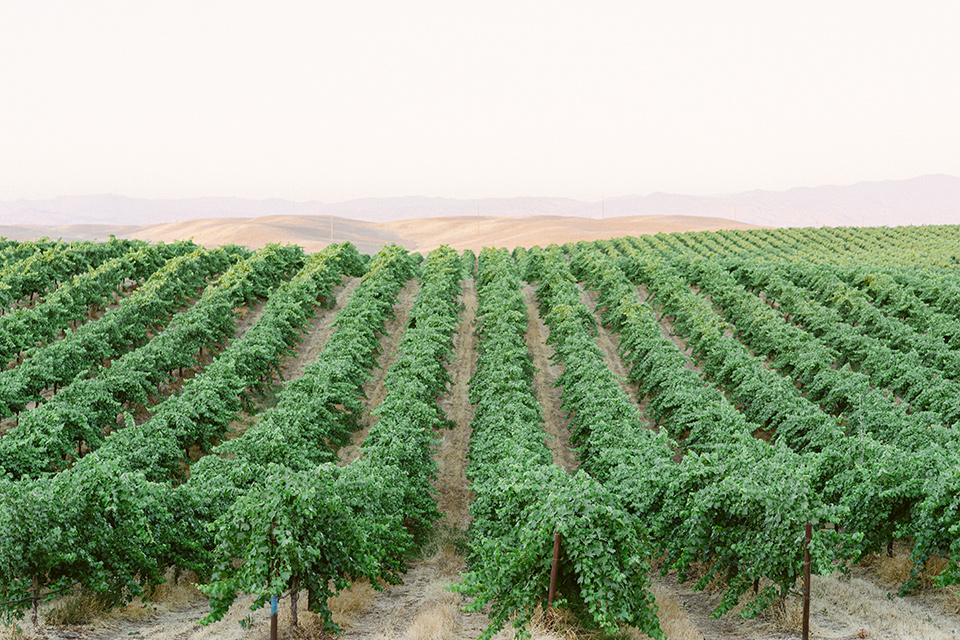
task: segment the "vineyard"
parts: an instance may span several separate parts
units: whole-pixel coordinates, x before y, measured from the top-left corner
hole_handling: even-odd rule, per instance
[[[405,630],[384,599],[421,583],[422,559],[446,539],[462,564],[443,569],[452,586],[433,600],[452,603],[460,620],[438,637],[489,638],[505,629],[564,623],[604,633],[663,639],[660,586],[665,581],[713,594],[709,614],[722,620],[747,620],[782,610],[801,592],[805,524],[814,525],[809,548],[815,577],[847,576],[871,558],[901,554],[909,567],[889,598],[939,589],[957,601],[960,567],[960,226],[741,230],[640,236],[556,246],[459,252],[444,246],[423,257],[391,244],[368,256],[344,242],[310,255],[293,245],[252,249],[112,240],[104,243],[0,242],[0,623],[43,630],[45,616],[56,604],[85,594],[107,608],[149,602],[163,586],[188,581],[204,594],[203,609],[178,637],[186,637],[231,616],[263,635],[270,609],[283,605],[286,624],[349,637],[401,637]],[[362,584],[372,593],[368,616],[390,621],[370,630],[345,625],[335,603]],[[564,614],[546,614],[556,539],[560,540],[553,606]]]

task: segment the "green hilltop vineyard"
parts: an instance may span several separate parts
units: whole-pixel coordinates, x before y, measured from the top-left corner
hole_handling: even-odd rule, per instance
[[[555,602],[586,625],[614,634],[625,624],[662,639],[651,587],[651,566],[721,589],[718,617],[737,607],[748,618],[794,593],[802,574],[804,525],[813,522],[813,570],[822,575],[842,570],[898,540],[910,546],[913,570],[901,592],[914,590],[934,557],[945,567],[935,578],[938,585],[960,585],[960,226],[738,230],[668,234],[475,253],[442,247],[423,257],[391,244],[367,257],[345,242],[308,256],[299,246],[201,248],[191,243],[0,241],[0,570],[0,618],[19,619],[47,599],[83,589],[114,605],[151,594],[171,568],[194,570],[211,603],[207,622],[222,618],[241,593],[255,595],[255,608],[286,593],[295,620],[300,591],[331,633],[338,631],[326,602],[360,577],[374,585],[397,584],[441,517],[435,488],[437,443],[454,425],[437,400],[449,390],[465,281],[476,279],[476,369],[468,388],[473,410],[467,472],[471,493],[468,568],[456,586],[467,608],[488,613],[487,639],[510,623],[521,632],[548,597],[555,532],[562,540]],[[536,289],[536,307],[547,328],[578,469],[570,473],[553,462],[526,335],[530,320],[522,283]],[[284,380],[282,365],[346,277],[360,281],[338,304],[333,328],[318,356],[295,379]],[[418,292],[383,379],[387,392],[378,407],[365,408],[363,390],[381,354],[384,333],[405,286],[416,281]],[[377,416],[355,460],[341,459],[341,449],[359,429],[364,410]],[[633,398],[607,364],[617,357],[639,394]],[[597,342],[601,330],[617,337],[619,354],[606,357]],[[230,431],[243,411],[256,417],[243,433]]]

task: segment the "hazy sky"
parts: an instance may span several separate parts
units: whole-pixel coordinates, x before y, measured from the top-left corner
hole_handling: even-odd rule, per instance
[[[0,200],[100,193],[148,197],[230,196],[334,201],[363,196],[427,195],[456,197],[550,195],[587,199],[662,191],[703,194],[912,177],[927,173],[960,173],[960,4],[953,2],[755,1],[633,2],[283,1],[1,0],[0,5]]]

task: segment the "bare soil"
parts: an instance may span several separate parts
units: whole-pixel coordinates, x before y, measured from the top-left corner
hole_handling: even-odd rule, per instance
[[[347,629],[347,638],[476,638],[489,623],[483,614],[464,612],[460,606],[462,598],[447,587],[457,581],[467,565],[460,552],[466,529],[470,522],[469,505],[472,495],[468,488],[466,470],[473,409],[468,396],[468,384],[476,367],[475,338],[477,300],[474,280],[463,280],[461,324],[454,338],[454,353],[447,368],[452,380],[450,390],[438,399],[438,404],[455,424],[454,428],[442,432],[433,457],[438,466],[438,475],[433,484],[437,494],[438,506],[443,514],[434,539],[428,547],[426,558],[410,563],[402,585],[395,586],[373,596],[364,610],[354,617]]]
[[[457,426],[443,433],[435,456],[439,469],[439,475],[434,485],[437,492],[438,506],[444,516],[445,524],[459,531],[466,531],[470,521],[469,506],[475,494],[469,490],[466,472],[468,464],[469,443],[472,432],[473,408],[469,398],[469,383],[476,370],[476,315],[478,302],[474,279],[462,281],[463,290],[460,298],[463,309],[458,333],[454,337],[454,351],[448,369],[452,382],[449,392],[438,398],[438,405]]]
[[[554,463],[569,473],[575,472],[579,466],[579,461],[570,446],[570,422],[561,406],[561,390],[554,385],[563,371],[562,365],[551,363],[555,355],[552,346],[547,344],[549,329],[540,316],[535,285],[527,284],[522,289],[527,308],[528,324],[525,340],[536,370],[533,377],[534,392],[540,405],[544,421],[544,429],[547,435],[545,444],[551,451]]]
[[[390,367],[396,359],[396,349],[405,331],[415,299],[420,287],[418,279],[411,279],[401,290],[394,308],[394,317],[385,322],[385,328],[380,340],[381,351],[371,377],[363,386],[363,413],[361,417],[362,428],[353,434],[350,443],[339,451],[340,465],[347,465],[361,455],[360,447],[379,417],[372,413],[383,401],[388,391],[384,381]]]
[[[323,349],[335,329],[333,325],[337,313],[351,296],[361,279],[355,277],[346,279],[332,291],[324,306],[318,307],[313,318],[309,320],[308,326],[301,340],[295,347],[295,354],[283,358],[280,364],[282,379],[277,381],[274,373],[276,383],[286,383],[302,376],[307,366],[315,361]],[[242,411],[228,429],[228,439],[236,438],[259,421],[259,411],[253,415],[246,411]],[[258,405],[257,410],[268,408],[270,399],[266,399]]]
[[[646,415],[649,404],[646,398],[641,397],[639,386],[627,379],[629,372],[622,359],[619,352],[620,343],[619,336],[603,325],[597,308],[598,292],[587,289],[583,293],[582,298],[585,305],[593,312],[597,322],[597,343],[603,355],[604,361],[608,368],[617,378],[623,391],[632,402],[637,405],[639,418],[651,429],[656,430],[655,422]]]
[[[333,303],[317,308],[315,317],[309,321],[309,327],[303,340],[297,344],[295,355],[284,359],[280,367],[282,375],[284,381],[294,380],[302,376],[307,366],[316,361],[335,329],[333,324],[339,311],[351,296],[361,281],[360,277],[351,277],[345,279],[328,297]]]

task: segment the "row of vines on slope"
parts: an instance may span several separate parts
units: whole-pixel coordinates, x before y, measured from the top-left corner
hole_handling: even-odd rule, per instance
[[[21,413],[29,403],[41,403],[44,399],[41,393],[45,388],[64,386],[88,371],[146,343],[149,331],[158,331],[167,323],[177,309],[207,286],[207,279],[225,270],[240,258],[221,249],[211,251],[199,248],[191,253],[174,258],[150,277],[136,292],[122,300],[118,307],[96,322],[88,322],[62,339],[44,347],[29,349],[23,362],[13,369],[0,371],[0,409],[5,417]]]
[[[956,486],[956,470],[960,464],[960,451],[957,447],[955,401],[948,381],[914,360],[915,352],[899,353],[842,321],[777,274],[774,269],[738,263],[733,270],[755,286],[762,286],[769,300],[777,300],[778,310],[834,345],[848,364],[838,369],[831,367],[830,347],[790,324],[734,282],[730,275],[718,266],[698,263],[696,278],[735,321],[737,334],[749,345],[773,356],[773,364],[791,372],[808,395],[835,412],[846,410],[845,429],[858,437],[844,439],[831,448],[839,473],[825,488],[854,509],[843,526],[862,529],[866,542],[863,552],[876,551],[884,536],[906,538],[913,542],[914,573],[904,588],[909,589],[931,554],[939,552],[952,558],[941,579],[944,584],[957,580],[958,547],[954,532],[958,529],[956,501],[949,496]],[[926,411],[912,411],[870,386],[889,387]],[[860,373],[851,372],[849,365],[858,365]],[[842,460],[858,462],[840,466]]]
[[[429,492],[417,492],[417,501],[406,504],[404,498],[421,479],[409,476],[425,470],[419,467],[400,468],[373,449],[364,457],[343,469],[335,464],[335,451],[357,427],[362,386],[378,356],[379,336],[402,286],[416,272],[412,258],[396,246],[380,252],[336,321],[337,329],[316,362],[307,367],[303,376],[287,385],[280,394],[278,405],[242,436],[224,444],[194,466],[188,486],[211,507],[217,533],[212,551],[213,581],[203,589],[211,596],[210,620],[220,619],[241,592],[255,594],[254,608],[289,589],[294,617],[299,590],[307,590],[309,609],[319,614],[329,630],[335,630],[326,601],[358,577],[397,583],[406,556],[412,551],[414,536],[403,526],[412,506],[430,498]],[[438,279],[442,259],[426,261],[424,280]],[[423,306],[439,303],[437,287],[422,290]],[[384,450],[404,444],[404,439],[390,439]],[[233,558],[245,559],[239,567]],[[435,313],[444,313],[442,303]]]
[[[52,246],[35,251],[23,258],[0,267],[0,310],[6,312],[29,296],[31,299],[57,287],[62,281],[112,258],[118,257],[135,247],[143,246],[143,241],[120,240],[112,239],[108,242],[94,242],[88,241],[69,243],[59,242]]]
[[[422,258],[391,246],[380,252],[336,321],[337,330],[316,362],[278,392],[277,405],[244,434],[221,445],[229,424],[280,371],[278,363],[296,341],[313,306],[331,291],[343,273],[359,276],[365,265],[351,245],[338,245],[307,259],[299,248],[269,247],[261,252],[194,250],[193,245],[120,246],[45,283],[0,320],[0,354],[19,362],[0,376],[5,415],[21,414],[17,426],[0,438],[0,597],[8,614],[21,615],[33,596],[83,587],[117,603],[151,590],[171,565],[195,570],[211,597],[211,619],[222,617],[240,593],[255,594],[255,608],[275,594],[308,592],[308,606],[335,632],[327,600],[356,578],[396,583],[438,514],[430,483],[437,470],[429,455],[438,431],[450,426],[435,401],[450,382],[445,368],[457,322],[458,279],[478,273],[478,367],[469,389],[475,412],[468,474],[475,492],[470,569],[457,589],[491,612],[487,638],[511,621],[520,629],[544,603],[555,530],[563,536],[557,604],[611,633],[628,624],[660,638],[648,573],[654,561],[681,575],[702,570],[699,588],[714,580],[725,590],[716,616],[731,609],[754,589],[743,615],[752,615],[793,590],[800,572],[802,524],[814,521],[814,570],[825,574],[878,550],[894,537],[912,540],[916,575],[932,553],[951,556],[941,583],[960,581],[960,448],[955,439],[957,356],[950,343],[960,326],[949,301],[952,274],[938,267],[927,286],[901,260],[937,234],[925,230],[912,236],[879,229],[860,235],[844,230],[772,230],[629,238],[568,247],[570,262],[557,247],[517,252],[517,265],[500,249],[462,255],[443,247],[422,262],[420,293],[386,381],[388,392],[356,462],[337,465],[337,450],[359,426],[362,387],[377,356],[385,319]],[[550,461],[523,334],[527,321],[517,270],[533,282],[562,374],[559,381],[581,467],[570,476]],[[595,317],[584,304],[574,275],[598,291],[602,319],[620,334],[622,356],[659,429],[647,429],[597,349]],[[773,264],[839,250],[864,257],[880,247],[904,251],[874,274]],[[70,246],[48,243],[0,244],[5,276],[25,260],[65,264]],[[270,295],[261,319],[230,345],[236,305]],[[639,300],[637,282],[693,350],[693,364],[664,336],[653,308]],[[149,278],[101,319],[78,326],[90,307],[113,299],[119,285]],[[223,274],[189,310],[171,316],[218,274]],[[948,247],[937,245],[937,264],[955,261]],[[131,410],[153,415],[136,425]],[[197,375],[174,380],[180,366]]]
[[[677,569],[682,581],[696,561],[708,567],[697,586],[701,588],[715,579],[726,591],[715,614],[729,611],[752,586],[755,595],[742,614],[752,616],[791,590],[802,570],[802,555],[796,540],[806,521],[825,523],[833,513],[817,496],[809,477],[811,469],[794,453],[782,447],[772,447],[752,437],[755,428],[715,390],[703,385],[694,372],[684,366],[684,356],[661,333],[650,308],[643,304],[614,265],[585,250],[574,257],[574,267],[601,292],[600,305],[606,309],[605,317],[621,334],[622,352],[631,369],[631,377],[650,400],[650,413],[664,428],[658,435],[644,428],[633,406],[605,364],[596,342],[594,317],[582,301],[580,291],[560,250],[553,248],[542,252],[539,268],[532,274],[540,280],[538,292],[558,358],[564,364],[563,395],[584,468],[613,492],[633,516],[652,533],[654,556],[663,555],[664,570]],[[820,532],[817,543],[818,557],[822,562],[839,540],[833,532]],[[674,462],[673,449],[680,447],[684,454],[680,462]],[[773,583],[762,590],[756,589],[763,578]]]
[[[44,587],[56,592],[82,586],[109,602],[123,603],[161,583],[167,566],[187,567],[209,576],[213,537],[209,506],[185,485],[178,484],[168,473],[171,457],[181,458],[175,443],[182,437],[171,406],[142,428],[128,422],[127,427],[107,438],[104,446],[62,473],[17,481],[4,480],[2,490],[7,499],[0,507],[0,520],[6,533],[0,548],[3,581],[0,590],[5,600],[15,600],[4,608],[12,615],[21,615],[30,596],[38,596]],[[254,386],[291,345],[318,298],[330,292],[342,269],[355,273],[361,265],[354,249],[339,244],[312,258],[306,268],[273,295],[258,323],[241,339],[233,343],[203,374],[192,379],[182,395],[168,402],[189,401],[196,413],[221,419],[221,432],[228,418],[223,411],[246,386]],[[216,378],[216,394],[210,395],[204,377]],[[220,387],[225,378],[239,383]],[[259,270],[245,270],[248,277]],[[195,425],[186,428],[192,435]]]
[[[674,327],[686,337],[707,374],[766,429],[775,431],[774,439],[804,453],[803,459],[813,471],[815,492],[835,510],[831,522],[856,538],[841,554],[846,561],[856,561],[869,553],[876,552],[895,537],[913,538],[914,573],[904,588],[910,588],[932,553],[950,554],[952,562],[941,578],[943,584],[956,581],[957,545],[952,529],[956,528],[957,505],[949,490],[955,483],[958,455],[953,429],[930,423],[929,414],[911,413],[872,387],[868,378],[847,368],[833,368],[829,349],[784,320],[757,298],[752,298],[709,263],[695,262],[699,279],[728,309],[736,311],[734,326],[721,322],[707,301],[693,293],[667,263],[637,254],[621,264],[640,278],[674,319]],[[805,397],[801,397],[792,382],[777,376],[733,338],[725,336],[726,329],[733,329],[762,354],[772,356],[772,366],[790,371]],[[807,400],[812,399],[837,414],[833,421]]]
[[[21,241],[11,240],[4,237],[0,237],[0,267],[5,267],[12,263],[23,259],[33,254],[47,250],[57,245],[58,242],[45,237],[30,241]]]
[[[121,295],[126,281],[139,282],[145,280],[172,258],[187,253],[197,248],[193,243],[183,242],[171,244],[159,244],[137,247],[122,255],[110,259],[76,276],[59,286],[42,301],[32,307],[23,307],[0,317],[0,362],[8,361],[21,354],[26,347],[42,346],[60,332],[64,333],[71,323],[75,326],[88,315],[91,309],[106,307],[114,297]]]
[[[279,247],[271,245],[232,266],[217,282],[207,287],[198,301],[187,310],[174,316],[171,327],[159,333],[142,347],[129,351],[106,367],[93,368],[91,378],[79,376],[49,401],[22,416],[17,427],[0,440],[0,465],[7,473],[17,477],[61,469],[87,452],[100,446],[110,427],[115,426],[121,411],[130,409],[134,404],[147,405],[151,394],[159,393],[159,385],[179,369],[196,365],[198,352],[222,344],[232,336],[235,329],[234,310],[237,306],[258,296],[265,296],[303,262],[300,247]],[[190,444],[204,444],[202,440]]]
[[[478,361],[469,392],[475,407],[468,473],[476,498],[470,508],[472,516],[470,568],[458,590],[473,597],[472,611],[488,605],[491,624],[481,637],[489,638],[509,621],[522,631],[548,593],[554,532],[559,532],[563,538],[556,601],[589,625],[615,632],[623,625],[632,625],[657,638],[663,638],[655,612],[648,574],[650,551],[648,534],[608,490],[582,471],[570,476],[553,463],[545,443],[539,404],[532,390],[533,365],[523,338],[527,323],[526,310],[515,268],[507,251],[485,249],[480,253],[478,277]]]

